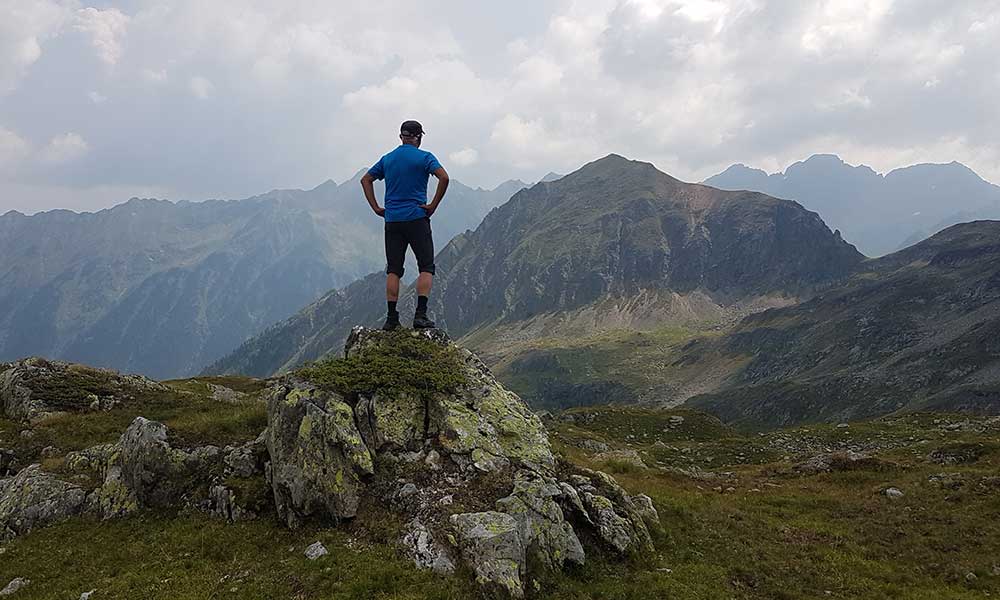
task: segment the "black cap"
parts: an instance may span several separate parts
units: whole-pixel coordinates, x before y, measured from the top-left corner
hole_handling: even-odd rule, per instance
[[[401,124],[400,133],[411,137],[418,137],[424,135],[424,132],[422,126],[418,121],[412,120],[407,120]]]

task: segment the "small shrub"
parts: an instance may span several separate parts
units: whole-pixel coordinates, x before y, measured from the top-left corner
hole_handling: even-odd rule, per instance
[[[297,374],[317,385],[344,395],[366,394],[390,389],[396,392],[422,397],[427,397],[439,393],[453,393],[468,382],[462,364],[454,349],[411,334],[404,330],[385,335],[376,343],[359,354],[346,358],[325,359],[302,369]]]

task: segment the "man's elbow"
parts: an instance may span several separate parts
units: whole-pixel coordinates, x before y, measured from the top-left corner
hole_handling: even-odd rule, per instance
[[[362,187],[373,183],[374,180],[370,173],[365,173],[360,180],[360,183]]]

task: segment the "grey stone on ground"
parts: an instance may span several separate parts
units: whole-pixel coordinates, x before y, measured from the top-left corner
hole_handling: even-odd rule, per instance
[[[647,521],[654,522],[658,520],[654,510],[650,512],[651,500],[631,496],[610,476],[602,472],[583,469],[584,475],[569,476],[577,492],[585,513],[594,526],[598,537],[620,553],[625,554],[633,552],[653,550],[652,538],[646,525]]]
[[[10,539],[18,535],[22,535],[37,527],[57,522],[80,513],[84,510],[86,499],[86,492],[78,486],[62,481],[50,474],[43,472],[40,465],[29,465],[12,478],[4,480],[0,490],[0,541]]]
[[[8,583],[0,592],[0,597],[6,597],[11,596],[31,584],[31,581],[24,578],[18,577]]]
[[[905,495],[902,491],[895,487],[890,487],[884,490],[884,495],[891,499],[896,499],[901,498]]]
[[[135,399],[137,394],[170,389],[164,385],[138,375],[126,375],[110,370],[94,368],[76,364],[33,357],[8,364],[0,375],[0,412],[13,420],[34,421],[55,413],[66,412],[80,412],[90,410],[96,399],[98,407],[113,406],[122,402]],[[78,396],[60,394],[54,398],[44,390],[54,388],[71,388],[81,376],[101,380],[106,395],[102,397],[81,390]]]
[[[827,472],[850,470],[871,464],[875,464],[877,460],[867,454],[851,451],[845,452],[830,452],[817,454],[793,466],[793,470],[801,474],[810,475]]]
[[[212,400],[229,404],[239,404],[246,401],[248,397],[247,393],[239,392],[225,386],[209,383],[207,385],[212,395]]]
[[[440,330],[423,330],[410,333],[447,347],[456,353],[467,383],[453,394],[437,394],[426,404],[403,401],[398,410],[385,409],[385,417],[378,417],[379,407],[387,403],[375,401],[376,424],[381,432],[375,439],[379,446],[389,440],[398,445],[411,439],[414,431],[424,432],[437,443],[438,450],[466,468],[473,468],[486,472],[493,472],[512,465],[547,473],[554,472],[555,462],[546,431],[539,418],[531,412],[521,399],[498,382],[483,362],[470,351],[452,344],[446,333]],[[348,357],[360,355],[380,342],[386,334],[382,331],[355,326],[345,344],[345,353]],[[363,429],[367,429],[365,423],[371,421],[370,411],[361,399],[359,419]]]
[[[137,417],[111,450],[102,487],[94,493],[92,500],[100,514],[106,518],[124,515],[140,507],[165,508],[182,504],[186,496],[198,488],[203,488],[203,495],[207,495],[209,481],[221,470],[223,457],[220,449],[211,445],[187,451],[173,448],[167,440],[167,427],[161,423]]]
[[[115,446],[114,444],[102,444],[82,450],[69,452],[65,455],[65,465],[66,469],[74,473],[101,473],[106,468],[108,460]]]
[[[572,527],[565,519],[558,501],[565,493],[555,481],[547,482],[536,474],[526,471],[519,471],[515,477],[514,489],[508,497],[499,499],[496,503],[496,510],[511,515],[517,521],[520,537],[526,552],[540,563],[551,569],[559,569],[566,562],[582,565],[585,561],[585,552],[579,539]]]
[[[317,541],[306,548],[304,554],[308,560],[316,560],[321,557],[329,554],[329,552],[321,542]]]
[[[255,512],[244,507],[240,503],[236,493],[224,485],[215,485],[210,488],[209,495],[210,510],[216,516],[230,522],[238,522],[252,520],[256,519],[258,516]]]
[[[437,543],[429,529],[418,518],[414,518],[407,526],[402,541],[403,547],[411,557],[418,568],[430,570],[441,575],[447,575],[454,572],[455,566],[445,549]]]
[[[80,596],[79,600],[90,600],[94,593],[96,593],[96,589],[85,592],[83,592]]]
[[[597,440],[589,439],[584,439],[579,442],[579,446],[585,450],[594,453],[601,453],[610,451],[610,447],[605,443]]]
[[[979,444],[954,444],[956,445],[946,446],[932,451],[928,456],[928,461],[941,465],[953,465],[975,463],[985,452],[985,448]]]
[[[522,576],[525,566],[525,549],[520,536],[518,524],[514,517],[503,513],[491,511],[489,512],[455,514],[450,519],[463,559],[475,573],[477,582],[487,594],[500,598],[524,598]]]
[[[227,475],[243,478],[247,478],[264,473],[264,465],[267,459],[266,432],[262,432],[254,441],[236,447],[228,446],[224,449],[224,463]]]
[[[634,450],[630,449],[624,450],[612,450],[595,455],[593,459],[598,462],[626,464],[639,469],[646,469],[647,467],[638,453]]]
[[[302,519],[316,516],[337,519],[350,518],[356,515],[365,479],[374,473],[373,459],[356,426],[352,409],[340,395],[300,383],[284,383],[272,388],[268,401],[267,445],[270,458],[268,480],[272,487],[279,516],[291,527],[297,527]]]

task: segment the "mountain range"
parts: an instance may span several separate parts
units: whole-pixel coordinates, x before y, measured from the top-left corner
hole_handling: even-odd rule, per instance
[[[359,175],[339,185],[329,181],[311,190],[281,190],[239,201],[176,202],[136,199],[92,214],[58,210],[28,216],[11,211],[0,218],[0,361],[35,355],[72,360],[165,378],[190,376],[268,325],[284,319],[329,290],[342,286],[384,264],[379,221],[371,212],[360,193]],[[445,205],[435,218],[436,237],[443,242],[477,224],[489,210],[505,201],[525,184],[512,180],[492,190],[473,189],[453,181]]]
[[[802,303],[749,316],[722,338],[703,338],[687,345],[678,361],[695,370],[709,370],[720,363],[734,366],[715,391],[695,396],[688,404],[713,412],[728,421],[757,427],[786,425],[809,421],[839,421],[860,420],[899,411],[925,411],[994,414],[1000,412],[1000,221],[979,221],[953,226],[923,242],[883,258],[864,263],[858,273],[845,284]]]
[[[728,191],[678,181],[647,164],[610,155],[564,177],[525,188],[487,216],[477,230],[458,236],[440,252],[432,308],[440,325],[484,357],[500,378],[537,407],[639,402],[670,406],[686,403],[749,427],[867,418],[902,410],[930,409],[988,413],[1000,411],[1000,222],[982,221],[952,227],[911,248],[877,259],[868,259],[798,203],[753,192]],[[340,351],[352,324],[378,324],[384,311],[382,273],[376,273],[330,293],[296,315],[260,334],[206,371],[269,376]],[[412,289],[402,303],[412,302]]]
[[[510,201],[490,213],[476,230],[456,237],[436,257],[441,275],[437,277],[431,305],[440,325],[495,361],[516,340],[582,334],[604,329],[647,328],[663,322],[686,323],[719,322],[763,307],[793,303],[847,276],[865,257],[826,226],[818,216],[795,203],[752,192],[725,192],[703,185],[683,183],[646,164],[612,154],[560,179],[539,183],[514,195]],[[339,348],[352,323],[376,324],[384,311],[382,274],[377,273],[330,293],[285,322],[271,328],[210,368],[208,372],[238,372],[261,376],[288,369]]]
[[[1000,219],[1000,187],[984,180],[966,166],[956,162],[945,164],[920,164],[893,170],[883,175],[866,166],[851,166],[835,155],[818,154],[789,166],[784,172],[772,174],[739,163],[704,181],[707,185],[730,190],[754,190],[777,197],[791,199],[816,212],[833,228],[838,229],[867,256],[881,256],[918,242],[951,225],[978,219]]]

